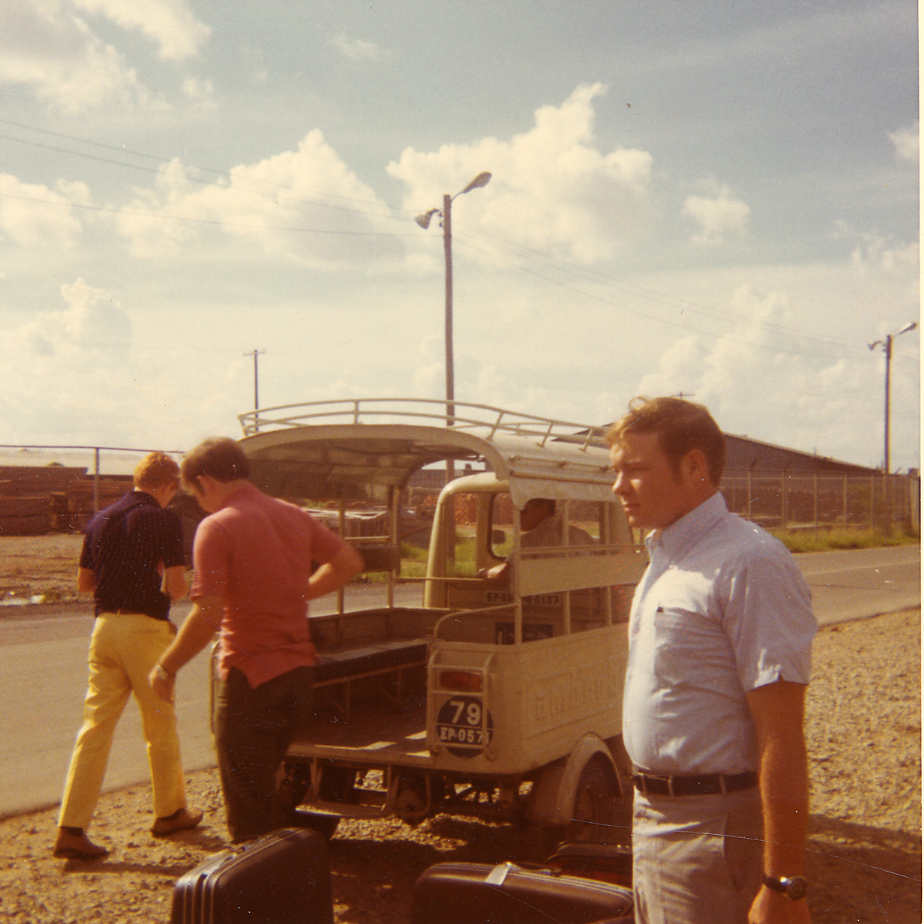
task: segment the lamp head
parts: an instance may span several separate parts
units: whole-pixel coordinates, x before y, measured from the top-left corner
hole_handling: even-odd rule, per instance
[[[440,210],[437,209],[432,209],[415,217],[415,220],[418,225],[424,229],[428,229],[432,216]]]
[[[489,172],[486,171],[479,174],[463,189],[459,195],[466,193],[474,189],[486,186],[493,175]]]

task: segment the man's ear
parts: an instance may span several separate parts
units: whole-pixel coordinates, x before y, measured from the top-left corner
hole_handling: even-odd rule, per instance
[[[711,477],[708,462],[703,451],[698,448],[693,448],[680,459],[680,472],[690,483],[711,483]]]

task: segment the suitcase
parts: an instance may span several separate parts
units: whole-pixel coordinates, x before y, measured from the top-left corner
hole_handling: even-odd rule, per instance
[[[629,888],[632,884],[632,848],[619,845],[610,845],[579,841],[562,842],[544,864],[564,874],[620,884]]]
[[[182,876],[174,887],[170,924],[317,924],[333,924],[333,908],[330,863],[326,840],[319,831],[300,829],[281,829],[210,858]]]
[[[630,924],[634,920],[632,891],[624,886],[560,874],[549,868],[524,868],[508,863],[498,865],[470,863],[439,863],[425,870],[415,884],[412,900],[411,924],[588,924],[605,921],[609,924]]]

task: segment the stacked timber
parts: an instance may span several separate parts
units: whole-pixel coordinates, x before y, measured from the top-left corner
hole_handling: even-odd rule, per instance
[[[132,487],[132,477],[118,476],[100,476],[95,486],[93,475],[88,475],[86,469],[53,464],[46,466],[0,466],[0,535],[39,535],[54,531],[82,531],[94,512],[94,501],[101,509]]]

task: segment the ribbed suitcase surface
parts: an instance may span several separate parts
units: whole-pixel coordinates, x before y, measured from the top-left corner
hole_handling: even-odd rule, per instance
[[[182,876],[176,883],[173,895],[171,924],[333,924],[333,909],[330,864],[326,841],[319,831],[299,829],[283,829],[212,857]]]
[[[621,845],[609,845],[578,841],[561,843],[553,854],[546,860],[545,865],[564,874],[614,883],[628,887],[632,886],[632,849]]]
[[[605,920],[609,924],[630,924],[634,920],[632,891],[624,886],[560,874],[550,869],[525,869],[509,863],[498,865],[467,863],[441,863],[428,868],[419,878],[414,888],[411,924],[588,924]]]

